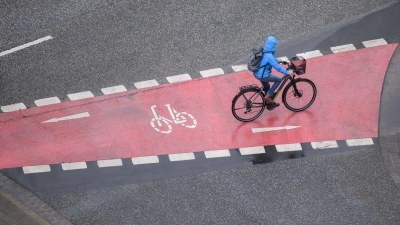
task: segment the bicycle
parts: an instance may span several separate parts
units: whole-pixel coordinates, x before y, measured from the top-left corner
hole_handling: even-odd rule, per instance
[[[287,109],[296,112],[302,111],[310,107],[316,98],[317,92],[315,84],[310,79],[299,78],[295,79],[295,75],[301,75],[305,73],[306,61],[304,58],[299,56],[300,57],[294,57],[288,62],[283,61],[282,64],[287,65],[288,69],[292,69],[294,73],[293,77],[291,76],[284,76],[280,85],[272,97],[274,101],[278,96],[280,92],[289,79],[290,83],[284,88],[282,95],[282,101]],[[260,89],[256,83],[252,85],[249,85],[240,87],[240,92],[232,99],[232,113],[237,120],[244,122],[249,122],[255,120],[262,114],[266,106],[269,111],[276,107],[264,99],[265,95],[263,91],[263,85]]]

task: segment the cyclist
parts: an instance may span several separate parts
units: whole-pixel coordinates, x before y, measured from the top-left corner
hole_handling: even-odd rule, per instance
[[[282,78],[278,76],[271,74],[271,69],[272,67],[282,74],[287,75],[293,76],[293,70],[288,70],[280,65],[281,60],[274,58],[275,52],[275,47],[278,43],[277,39],[273,36],[269,36],[266,40],[263,49],[264,53],[260,62],[260,69],[252,74],[261,82],[264,87],[263,91],[264,90],[266,94],[265,100],[270,103],[275,107],[279,106],[279,103],[275,103],[272,98],[275,91],[281,82]],[[274,82],[274,83],[271,88],[269,82]]]

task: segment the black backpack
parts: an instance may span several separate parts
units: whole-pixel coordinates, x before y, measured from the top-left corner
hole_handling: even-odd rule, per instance
[[[253,72],[257,72],[260,68],[260,62],[264,53],[271,53],[268,51],[263,51],[263,48],[254,48],[252,49],[253,53],[250,57],[247,65],[248,69],[249,70]],[[264,67],[267,65],[263,66]]]

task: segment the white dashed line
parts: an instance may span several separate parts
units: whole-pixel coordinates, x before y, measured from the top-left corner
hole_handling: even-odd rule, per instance
[[[279,59],[283,61],[287,62],[291,61],[285,56],[281,57],[276,58]]]
[[[14,104],[5,106],[1,106],[1,110],[4,112],[8,112],[17,111],[21,109],[26,109],[26,106],[22,103],[16,103],[18,104]]]
[[[347,145],[350,146],[358,146],[373,145],[374,143],[372,139],[373,138],[367,138],[363,139],[350,139],[346,140]]]
[[[166,79],[167,79],[169,83],[174,83],[183,81],[192,80],[191,76],[188,74],[180,74],[182,75],[178,75],[166,77]]]
[[[257,146],[255,147],[249,147],[243,148],[239,148],[239,150],[242,156],[243,155],[248,155],[257,154],[261,154],[265,153],[265,150],[263,146]]]
[[[132,161],[133,165],[147,164],[158,163],[159,163],[159,158],[156,156],[149,156],[145,157],[138,157],[132,158]]]
[[[321,149],[334,148],[338,148],[338,145],[336,141],[325,141],[321,142],[311,142],[311,144],[314,150],[315,149]]]
[[[68,97],[71,101],[83,99],[90,98],[94,97],[94,95],[89,91],[85,91],[87,92],[82,92],[71,94],[66,95],[68,96]]]
[[[352,44],[346,44],[348,45],[344,45],[332,47],[330,48],[333,53],[345,52],[347,51],[356,50],[355,46]]]
[[[242,64],[244,65],[238,65],[232,66],[232,69],[236,72],[238,72],[248,70],[247,64]]]
[[[371,47],[383,45],[385,45],[388,43],[382,38],[380,39],[378,39],[367,41],[362,42],[363,44],[366,48]]]
[[[122,85],[118,85],[120,86],[109,87],[101,89],[101,90],[103,93],[105,95],[117,93],[124,92],[128,90]]]
[[[51,170],[49,165],[38,165],[36,166],[26,166],[22,168],[25,175],[26,174],[37,173],[50,172]]]
[[[206,158],[212,158],[225,157],[229,157],[230,155],[230,151],[226,149],[227,150],[221,150],[205,151],[204,153]]]
[[[107,167],[111,167],[122,166],[123,164],[122,165],[122,160],[120,159],[113,159],[111,160],[98,160],[97,163],[100,168]]]
[[[283,152],[294,151],[298,151],[302,150],[301,144],[300,143],[296,143],[294,144],[290,144],[276,145],[277,152]]]
[[[86,169],[87,167],[87,166],[86,162],[73,162],[71,163],[62,163],[62,166],[63,170],[71,170]]]
[[[58,97],[52,97],[43,99],[36,100],[34,101],[37,106],[43,106],[53,104],[61,103],[61,102]]]
[[[170,161],[179,161],[190,160],[194,160],[195,158],[194,153],[179,153],[177,154],[169,154],[168,156]]]
[[[31,46],[36,45],[42,42],[52,39],[54,37],[49,36],[45,36],[47,37],[41,38],[39,39],[22,45],[11,49],[0,53],[0,57],[6,55],[23,49]]]
[[[157,81],[153,79],[154,80],[150,80],[134,83],[135,87],[139,89],[144,88],[150,87],[157,86],[159,85]]]
[[[220,68],[217,68],[208,70],[200,71],[200,74],[204,77],[210,77],[224,74],[224,71]]]
[[[303,53],[296,54],[297,56],[301,56],[307,59],[307,58],[311,58],[320,56],[324,56],[323,55],[319,50],[314,50],[316,51],[312,51]]]

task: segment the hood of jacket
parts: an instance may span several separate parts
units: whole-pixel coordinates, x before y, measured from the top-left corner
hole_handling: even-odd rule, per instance
[[[278,41],[275,37],[271,36],[268,36],[265,42],[265,44],[263,48],[264,50],[268,51],[272,54],[274,55],[275,53],[275,47],[278,43]]]

